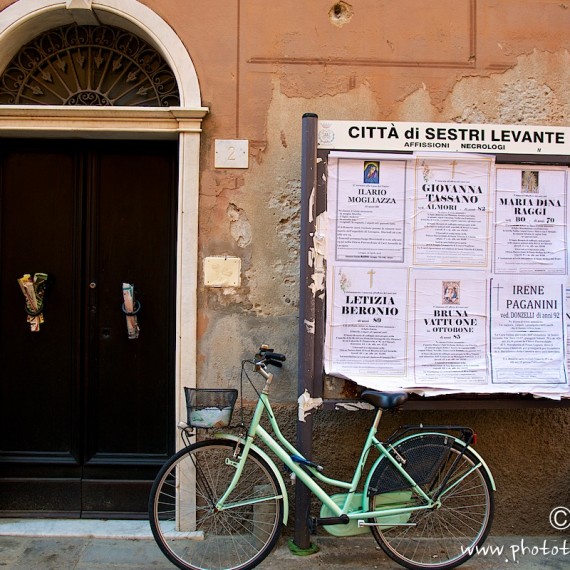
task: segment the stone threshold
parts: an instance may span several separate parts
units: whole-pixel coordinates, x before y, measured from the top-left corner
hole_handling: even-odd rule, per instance
[[[41,537],[71,537],[117,539],[153,539],[149,522],[144,520],[114,520],[68,519],[32,519],[2,518],[0,522],[0,536]]]

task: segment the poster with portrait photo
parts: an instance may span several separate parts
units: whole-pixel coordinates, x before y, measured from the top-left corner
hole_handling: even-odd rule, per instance
[[[526,167],[501,165],[496,168],[495,226],[494,237],[494,251],[493,270],[495,274],[521,274],[567,275],[567,200],[566,195],[567,169],[558,167]]]
[[[335,262],[392,263],[403,263],[405,255],[406,225],[406,160],[390,160],[370,158],[329,158],[327,196],[327,212],[331,231],[329,243],[330,256]]]
[[[462,390],[474,385],[485,385],[488,381],[486,354],[487,346],[487,281],[485,273],[480,271],[449,271],[415,270],[412,274],[411,283],[413,311],[413,346],[414,380],[416,385],[438,387],[451,385]]]

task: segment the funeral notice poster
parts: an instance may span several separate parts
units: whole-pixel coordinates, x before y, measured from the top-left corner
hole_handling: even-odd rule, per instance
[[[439,157],[418,155],[415,160],[415,174],[413,244],[413,263],[419,266],[458,266],[477,268],[487,268],[489,264],[489,241],[490,222],[489,207],[494,159],[490,157],[476,157],[447,155]]]
[[[327,331],[325,346],[325,372],[347,376],[357,381],[367,377],[398,377],[405,377],[407,364],[407,319],[406,314],[408,283],[408,273],[406,269],[388,268],[376,265],[368,265],[360,267],[338,265],[328,267]]]
[[[413,335],[414,377],[417,385],[437,387],[449,385],[484,385],[488,382],[486,351],[487,347],[487,282],[484,272],[474,271],[429,271],[415,270],[413,274],[411,286],[413,297]]]
[[[400,263],[404,262],[405,246],[406,160],[380,160],[373,157],[366,159],[353,159],[335,158],[329,160],[328,177],[327,208],[334,230],[334,237],[331,245],[335,262],[395,262]]]
[[[544,386],[544,391],[548,391],[546,386],[567,385],[565,366],[565,324],[564,317],[566,289],[565,279],[551,277],[518,275],[516,276],[497,276],[491,279],[490,290],[490,354],[493,385],[516,385],[519,391],[534,391],[536,386]]]
[[[514,274],[523,273],[553,275],[565,275],[567,271],[567,203],[566,196],[567,174],[566,168],[529,166],[525,167],[497,167],[496,172],[495,229],[494,238],[494,274]]]
[[[568,167],[540,160],[535,164],[497,164],[494,155],[445,151],[429,152],[423,148],[407,155],[356,148],[320,154],[328,160],[317,188],[326,187],[327,211],[318,215],[314,243],[318,244],[326,286],[326,310],[324,364],[326,374],[347,377],[363,386],[380,389],[402,389],[428,396],[463,393],[494,394],[498,393],[529,394],[554,398],[570,397],[568,374],[570,363],[570,310],[566,309],[570,292],[570,252],[568,247],[570,224]],[[412,137],[423,130],[421,126],[401,132]],[[484,133],[500,132],[494,127]]]

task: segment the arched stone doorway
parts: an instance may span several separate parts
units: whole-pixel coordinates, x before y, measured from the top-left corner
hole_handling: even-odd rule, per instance
[[[64,275],[65,263],[49,262],[54,269],[39,267],[53,252],[45,238],[52,230],[33,235],[44,247],[28,248],[27,271],[45,271],[60,275],[46,301],[46,323],[40,333],[27,332],[18,343],[13,327],[14,315],[3,326],[0,348],[5,345],[14,371],[7,394],[26,404],[21,417],[32,412],[31,428],[10,413],[11,435],[0,456],[2,496],[21,496],[0,509],[30,513],[46,510],[72,516],[121,516],[139,513],[152,473],[173,447],[172,433],[154,435],[150,415],[159,398],[159,424],[172,426],[181,406],[181,376],[187,386],[195,379],[195,314],[199,125],[207,110],[201,107],[197,79],[189,56],[174,32],[148,8],[133,0],[90,2],[56,2],[48,0],[21,0],[0,13],[0,63],[5,79],[16,59],[41,38],[53,44],[57,37],[63,42],[53,53],[44,50],[43,65],[35,65],[13,102],[5,101],[15,91],[4,84],[0,104],[0,139],[3,143],[2,168],[14,187],[21,184],[23,171],[27,192],[13,191],[7,203],[33,212],[19,219],[9,212],[8,233],[37,216],[37,225],[66,213],[71,222],[58,253],[71,261],[72,270]],[[100,262],[112,256],[132,259],[145,248],[131,245],[144,240],[145,228],[157,229],[148,212],[161,213],[162,240],[152,239],[161,252],[142,251],[139,264],[162,258],[172,286],[144,283],[147,274],[161,275],[150,266],[138,275],[141,298],[148,295],[146,332],[141,309],[141,339],[128,341],[114,312],[114,285],[103,284],[106,274],[126,272],[124,262],[113,271]],[[111,87],[121,72],[117,64],[113,77],[113,62],[128,55],[110,40],[98,55],[97,44],[105,34],[115,40],[121,36],[147,48],[148,71],[143,64],[125,71],[119,96]],[[136,385],[148,367],[140,359],[157,348],[145,345],[157,330],[153,312],[164,316],[160,366],[146,379],[147,390]],[[3,238],[13,263],[2,271],[2,287],[8,291],[19,269],[13,238]],[[75,92],[64,73],[64,52],[79,70],[83,56],[91,58],[89,73],[75,79]],[[150,86],[142,75],[165,70],[166,99],[159,93],[149,105]],[[48,388],[37,365],[18,370],[15,347],[21,347],[20,362],[32,363],[34,353],[52,364],[46,375],[53,386]],[[39,406],[41,399],[55,416],[56,436],[45,437],[50,415]],[[63,368],[50,357],[64,344],[70,357]],[[158,392],[144,395],[164,368],[171,384],[157,379]],[[33,191],[49,198],[52,210],[33,201]],[[64,34],[73,32],[82,39],[83,53]],[[54,388],[63,377],[70,379],[59,398]],[[154,203],[159,185],[167,197],[158,204]],[[27,478],[43,481],[39,488],[30,490]],[[64,342],[56,342],[50,327],[64,335]],[[107,303],[110,316],[112,326],[101,315]],[[65,304],[60,304],[64,284],[68,285]],[[57,231],[67,226],[58,221],[52,225]],[[108,227],[115,228],[115,235],[104,235]],[[137,217],[125,215],[132,205]],[[118,256],[117,242],[126,247]],[[128,381],[120,388],[119,377]],[[51,302],[53,316],[47,317]],[[25,344],[31,340],[36,351]],[[110,350],[114,338],[119,344]]]

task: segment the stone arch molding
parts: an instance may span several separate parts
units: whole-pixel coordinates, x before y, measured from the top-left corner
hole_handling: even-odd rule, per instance
[[[154,47],[164,58],[176,77],[180,93],[180,108],[197,109],[201,108],[200,90],[196,71],[189,55],[180,39],[168,24],[148,7],[135,0],[20,0],[0,12],[0,70],[4,70],[8,63],[21,47],[43,32],[56,27],[73,23],[84,24],[101,24],[121,27],[141,37]]]

